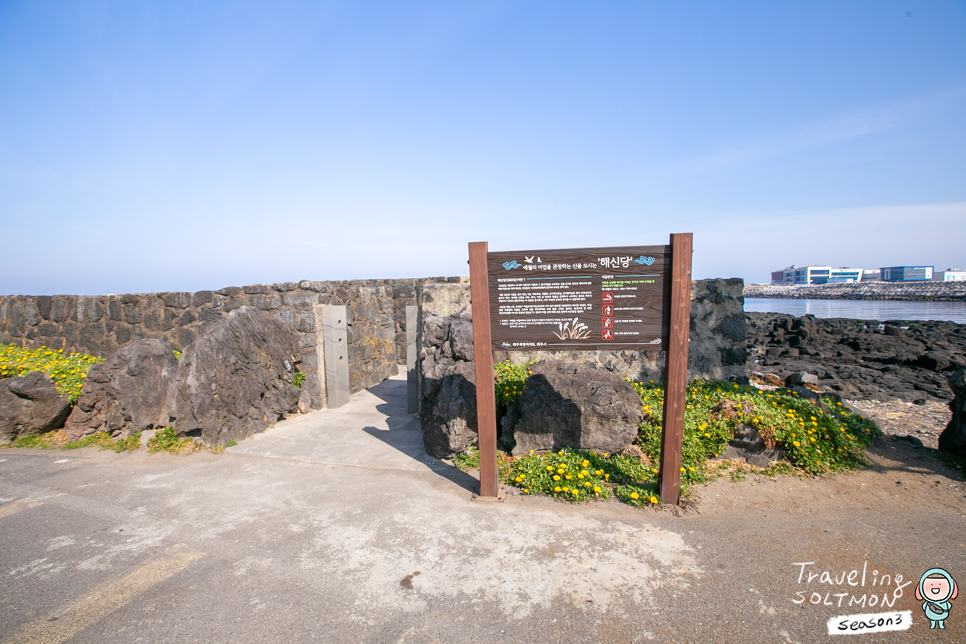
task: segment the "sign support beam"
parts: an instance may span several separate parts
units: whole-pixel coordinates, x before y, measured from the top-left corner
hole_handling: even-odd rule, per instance
[[[678,504],[680,500],[680,471],[682,456],[684,415],[686,400],[688,350],[690,317],[692,241],[692,233],[671,234],[671,277],[669,333],[666,355],[664,386],[665,391],[663,415],[661,456],[659,481],[661,498],[664,503]]]
[[[498,497],[497,436],[496,428],[495,383],[491,342],[491,327],[487,267],[487,242],[470,242],[469,247],[469,258],[476,389],[478,442],[480,458],[480,486],[479,497]]]

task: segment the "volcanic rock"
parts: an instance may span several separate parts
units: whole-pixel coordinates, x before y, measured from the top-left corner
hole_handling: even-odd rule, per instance
[[[74,440],[98,431],[106,431],[115,436],[127,436],[135,432],[155,428],[166,427],[171,421],[167,404],[176,376],[178,363],[171,348],[160,339],[141,339],[123,346],[102,363],[93,365],[88,372],[78,401],[66,422],[67,438]]]
[[[612,453],[617,453],[632,443],[637,436],[638,424],[642,418],[641,400],[630,383],[611,373],[565,362],[548,359],[531,366],[532,374],[527,381],[520,399],[520,419],[513,428],[515,444],[513,455],[527,454],[529,450],[539,451],[556,450],[566,447]]]
[[[62,427],[70,412],[71,407],[68,396],[59,394],[56,388],[56,383],[47,375],[41,372],[31,372],[22,376],[0,380],[0,444],[9,442],[23,436],[48,432]]]

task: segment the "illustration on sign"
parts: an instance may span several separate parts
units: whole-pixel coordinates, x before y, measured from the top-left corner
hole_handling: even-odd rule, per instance
[[[487,253],[492,347],[504,350],[591,350],[598,346],[614,349],[658,349],[666,338],[669,288],[664,275],[669,274],[670,252],[668,246],[647,246]]]

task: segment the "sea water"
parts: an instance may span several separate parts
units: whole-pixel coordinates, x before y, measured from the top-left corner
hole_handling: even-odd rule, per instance
[[[891,320],[943,320],[966,324],[966,302],[930,302],[908,301],[866,300],[787,299],[769,298],[744,298],[744,308],[745,312],[765,312],[782,313],[800,317],[809,314],[819,318],[841,318],[884,321]]]

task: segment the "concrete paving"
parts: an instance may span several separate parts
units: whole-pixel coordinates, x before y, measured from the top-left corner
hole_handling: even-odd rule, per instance
[[[425,453],[417,416],[407,414],[406,375],[402,373],[364,391],[352,395],[349,402],[340,408],[320,410],[286,419],[271,429],[226,450],[230,453],[341,466],[358,466],[377,469],[425,471],[440,463]]]

